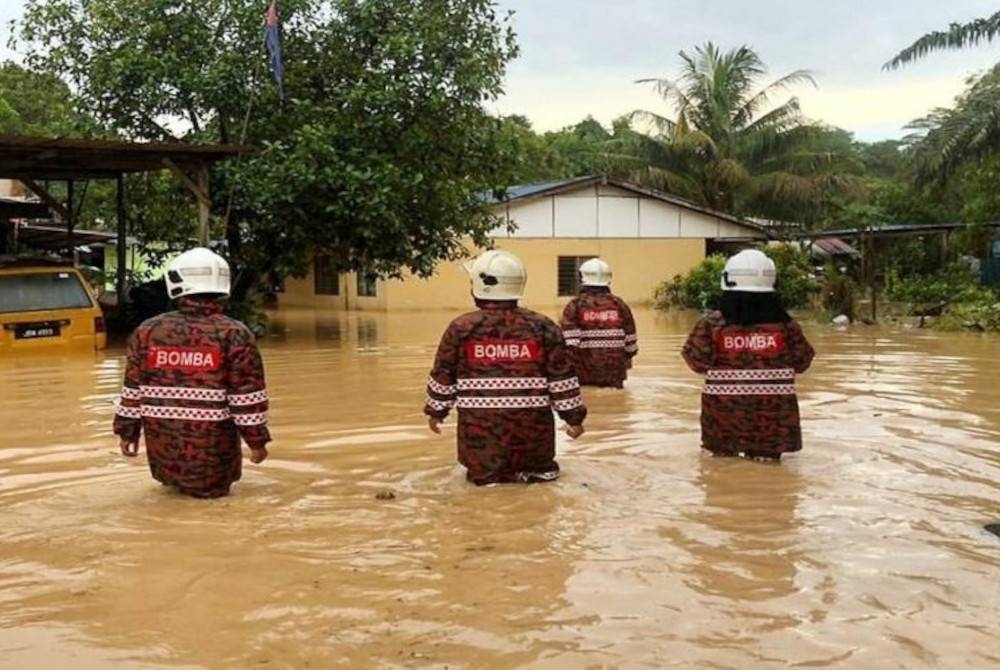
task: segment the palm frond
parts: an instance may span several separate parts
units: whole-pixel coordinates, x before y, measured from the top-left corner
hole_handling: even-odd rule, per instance
[[[883,70],[893,70],[913,62],[933,52],[961,49],[977,45],[983,42],[992,42],[1000,33],[1000,11],[989,17],[977,19],[964,24],[952,23],[947,31],[934,31],[923,36],[899,53],[883,66]]]
[[[748,124],[770,103],[772,96],[776,93],[801,84],[810,84],[815,88],[819,88],[810,70],[797,70],[776,80],[761,90],[744,103],[734,116],[734,125],[742,127]]]
[[[637,122],[643,124],[645,124],[654,129],[659,136],[664,137],[668,137],[674,134],[678,126],[677,122],[655,112],[644,110],[635,110],[625,115],[625,117],[630,124]]]

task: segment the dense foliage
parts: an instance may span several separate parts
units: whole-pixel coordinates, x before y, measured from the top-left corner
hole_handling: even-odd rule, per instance
[[[659,308],[686,308],[705,309],[719,302],[722,293],[721,280],[727,258],[721,255],[711,255],[685,275],[678,275],[660,285],[656,293],[656,303]],[[766,252],[775,262],[777,273],[776,286],[786,307],[790,309],[805,307],[820,288],[813,276],[808,256],[794,247],[789,245],[767,247]]]
[[[181,4],[140,0],[28,0],[19,28],[20,48],[33,70],[66,79],[76,92],[81,110],[122,136],[135,139],[244,142],[257,146],[257,153],[213,172],[215,233],[226,237],[232,259],[241,271],[236,292],[243,293],[262,273],[301,273],[312,249],[334,253],[343,267],[390,275],[404,268],[425,276],[442,260],[460,255],[464,238],[483,244],[496,223],[481,194],[499,191],[512,182],[515,160],[513,143],[500,122],[484,113],[483,104],[499,96],[506,64],[516,53],[513,32],[490,0],[291,0],[281,3],[287,100],[282,105],[264,62],[262,23],[264,3],[248,0],[212,0]],[[157,209],[138,213],[145,239],[173,237],[188,227]],[[146,188],[163,191],[171,187],[149,183]]]

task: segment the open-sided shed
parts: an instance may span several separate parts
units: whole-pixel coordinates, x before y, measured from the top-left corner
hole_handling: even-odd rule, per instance
[[[119,260],[116,285],[120,298],[124,296],[126,228],[124,175],[168,170],[188,188],[197,200],[199,209],[199,236],[202,243],[207,243],[210,206],[208,171],[212,164],[248,152],[248,147],[232,145],[195,145],[180,143],[144,143],[104,140],[53,138],[0,134],[0,179],[13,179],[22,183],[66,224],[66,233],[69,243],[73,244],[75,210],[73,204],[74,184],[91,180],[115,180],[117,185],[117,252]],[[53,196],[45,184],[54,181],[67,183],[67,197],[65,202]]]

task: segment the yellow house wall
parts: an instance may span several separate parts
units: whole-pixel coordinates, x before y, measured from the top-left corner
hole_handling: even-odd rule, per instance
[[[511,251],[520,257],[527,267],[528,281],[524,304],[531,307],[548,308],[563,305],[569,298],[557,296],[558,266],[558,256],[599,256],[611,264],[614,274],[613,291],[631,304],[640,305],[651,301],[656,287],[663,281],[688,271],[705,258],[705,239],[611,239],[603,238],[569,239],[539,238],[535,239],[497,239],[497,248]],[[423,280],[410,277],[384,283],[379,287],[385,289],[385,308],[392,310],[449,309],[467,309],[471,304],[469,279],[458,262],[441,264],[434,278]]]

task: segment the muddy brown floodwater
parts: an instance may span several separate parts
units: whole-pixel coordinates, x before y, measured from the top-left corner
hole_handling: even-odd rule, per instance
[[[454,432],[432,437],[420,415],[424,383],[437,339],[451,315],[443,313],[380,316],[292,313],[277,317],[275,333],[263,343],[272,398],[273,457],[260,467],[250,466],[229,499],[199,502],[174,495],[151,480],[143,459],[122,460],[108,428],[123,366],[121,348],[92,356],[0,358],[0,667],[5,668],[613,668],[1000,668],[1000,540],[982,529],[1000,516],[1000,337],[807,326],[820,356],[800,384],[806,449],[775,466],[705,458],[698,450],[699,382],[677,355],[691,320],[640,313],[641,358],[626,392],[588,392],[589,433],[575,444],[559,437],[564,478],[549,486],[473,489],[454,463]]]

